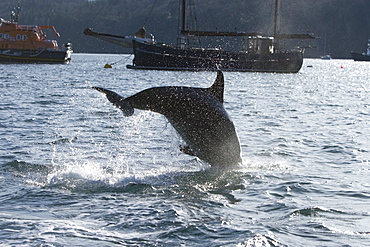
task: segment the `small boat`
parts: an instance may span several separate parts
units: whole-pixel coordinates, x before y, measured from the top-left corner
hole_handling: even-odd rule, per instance
[[[331,60],[331,55],[327,53],[326,49],[327,47],[327,35],[325,32],[324,41],[324,53],[322,54],[327,54],[319,57],[323,60]]]
[[[353,56],[354,61],[370,61],[370,39],[368,39],[368,44],[367,51],[362,53],[351,52],[352,58]]]
[[[67,64],[71,61],[72,47],[70,43],[65,44],[65,50],[60,50],[56,40],[50,40],[46,39],[46,36],[42,30],[51,29],[54,33],[56,37],[61,37],[53,26],[18,25],[18,18],[20,10],[19,5],[11,15],[11,20],[9,21],[0,18],[0,63],[43,63],[47,64],[56,63],[63,63]]]
[[[188,70],[192,71],[213,70],[221,69],[225,71],[296,73],[300,70],[303,62],[303,56],[304,48],[300,47],[293,50],[280,50],[278,47],[278,41],[288,39],[314,39],[315,37],[309,34],[280,34],[278,28],[278,0],[275,0],[274,36],[264,36],[256,32],[248,32],[208,31],[192,30],[187,26],[188,20],[188,9],[194,9],[189,7],[186,0],[182,0],[180,5],[181,13],[181,29],[177,45],[172,45],[156,42],[151,34],[148,36],[144,29],[139,36],[137,32],[134,36],[121,36],[109,34],[93,32],[90,28],[85,29],[84,34],[91,36],[125,47],[132,47],[134,55],[133,64],[125,66],[130,69],[163,70]],[[221,37],[222,39],[228,37],[240,37],[243,41],[241,50],[235,51],[225,50],[219,47],[215,48],[203,48],[198,41],[203,37]],[[192,45],[197,42],[200,45]]]
[[[331,58],[332,57],[328,54],[326,55],[324,55],[320,57],[322,60],[330,60]]]

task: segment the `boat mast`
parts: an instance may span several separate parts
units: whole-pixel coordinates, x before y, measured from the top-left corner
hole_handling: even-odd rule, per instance
[[[183,33],[186,29],[186,0],[182,0],[182,8],[181,6],[182,14],[181,33]]]
[[[274,20],[274,38],[276,38],[278,34],[278,22],[279,8],[278,10],[279,6],[279,1],[277,0],[275,0],[275,5]]]
[[[15,10],[11,12],[11,22],[16,23],[18,23],[19,18],[19,14],[21,10],[21,7],[20,7],[18,2],[18,6],[14,9]]]
[[[184,49],[186,49],[188,43],[188,39],[186,33],[186,0],[181,0],[181,27],[180,34],[178,38],[178,42],[179,48]]]

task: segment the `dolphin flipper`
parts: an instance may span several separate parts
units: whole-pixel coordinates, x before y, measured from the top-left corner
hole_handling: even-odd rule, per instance
[[[104,93],[110,102],[114,104],[113,105],[119,108],[123,113],[126,117],[133,115],[134,111],[134,109],[125,99],[125,98],[114,92],[103,88],[97,87],[92,87],[92,88],[97,90],[100,92]]]
[[[193,152],[189,146],[180,146],[180,151],[188,155],[192,156],[196,156]]]

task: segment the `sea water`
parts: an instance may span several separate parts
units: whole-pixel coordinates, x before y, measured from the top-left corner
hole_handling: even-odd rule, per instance
[[[178,72],[129,70],[124,67],[133,59],[127,55],[74,54],[70,65],[0,65],[0,246],[366,246],[370,245],[370,63],[347,60],[333,60],[305,59],[302,69],[296,74],[247,73],[225,72],[225,107],[236,127],[242,148],[243,164],[237,168],[220,170],[211,168],[203,162],[179,151],[179,146],[185,144],[164,117],[155,113],[137,110],[132,117],[124,117],[120,111],[109,103],[104,95],[90,88],[96,86],[113,90],[125,97],[153,86],[175,86],[209,87],[216,77],[216,72]],[[115,63],[111,69],[104,68],[104,63]]]

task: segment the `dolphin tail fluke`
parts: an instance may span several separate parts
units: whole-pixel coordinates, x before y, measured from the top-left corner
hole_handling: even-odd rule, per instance
[[[216,79],[214,83],[211,87],[207,88],[208,92],[209,92],[214,96],[222,103],[224,102],[224,78],[223,74],[221,70],[218,70]]]
[[[133,115],[134,111],[134,109],[125,99],[125,98],[114,92],[103,88],[97,87],[93,87],[93,89],[95,89],[100,92],[104,93],[110,102],[114,104],[113,105],[117,107],[123,112],[124,116],[128,116],[126,117]]]

